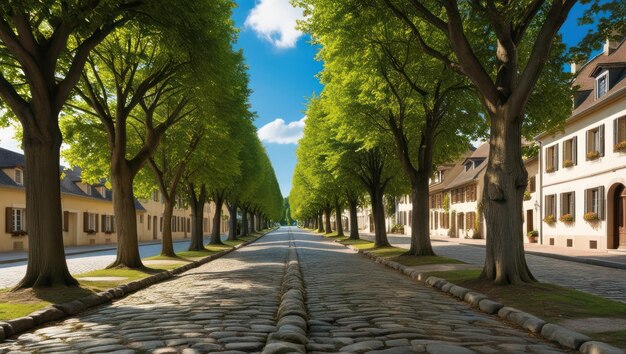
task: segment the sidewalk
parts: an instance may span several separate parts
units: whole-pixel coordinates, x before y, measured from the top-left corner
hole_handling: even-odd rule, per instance
[[[102,244],[98,245],[91,245],[79,246],[65,247],[65,254],[66,256],[83,254],[114,250],[117,250],[117,244]],[[28,259],[28,251],[23,251],[21,252],[4,252],[0,253],[0,264],[6,264],[27,261]],[[150,241],[139,242],[139,247],[161,244],[161,240],[154,240]],[[182,239],[177,239],[173,240],[174,243],[189,242],[190,238],[186,238]],[[204,237],[205,241],[211,236],[205,235]],[[222,238],[226,237],[222,234]]]

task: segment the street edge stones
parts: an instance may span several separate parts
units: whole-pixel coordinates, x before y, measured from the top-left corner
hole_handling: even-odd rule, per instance
[[[419,281],[450,295],[487,314],[496,315],[521,327],[538,336],[561,345],[567,348],[579,351],[584,354],[617,354],[625,352],[604,342],[596,341],[585,335],[555,324],[549,323],[540,318],[512,307],[508,307],[498,302],[488,298],[485,294],[479,293],[452,283],[442,278],[431,276],[426,273],[419,272],[397,262],[391,261],[379,256],[374,255],[367,251],[358,249],[350,245],[341,244],[339,240],[334,241],[358,253],[366,256],[378,263],[398,271],[414,280]]]
[[[281,295],[279,307],[277,313],[277,329],[268,336],[268,340],[261,354],[298,353],[306,353],[306,345],[308,341],[307,330],[307,324],[308,316],[305,301],[306,293],[302,274],[300,269],[297,249],[294,240],[291,229],[288,229],[289,241],[289,248],[285,266],[285,270],[281,286]]]
[[[189,270],[195,268],[222,257],[238,249],[253,243],[257,241],[266,235],[276,230],[276,228],[272,228],[254,240],[244,242],[233,247],[233,248],[216,253],[199,260],[171,270],[162,272],[145,278],[120,285],[116,287],[68,302],[57,304],[53,304],[45,308],[33,312],[26,316],[13,319],[6,321],[0,321],[0,343],[14,336],[33,329],[44,324],[60,320],[78,314],[91,308],[123,298],[132,293],[146,288],[150,286],[173,278],[179,274]]]

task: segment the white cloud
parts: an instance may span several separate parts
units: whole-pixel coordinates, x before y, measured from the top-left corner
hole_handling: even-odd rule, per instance
[[[271,43],[278,48],[291,48],[295,47],[297,40],[302,36],[302,32],[296,29],[296,21],[303,19],[303,10],[295,7],[290,4],[290,0],[260,0],[251,11],[245,21],[245,27],[253,29],[259,37]]]
[[[303,137],[303,129],[305,125],[306,116],[305,117],[297,121],[286,123],[283,119],[279,118],[265,125],[258,130],[258,136],[261,141],[269,143],[284,144],[297,144],[298,140]]]
[[[21,148],[21,142],[15,139],[16,129],[13,125],[9,125],[8,127],[4,127],[0,128],[0,147],[16,152],[23,153],[23,151]]]

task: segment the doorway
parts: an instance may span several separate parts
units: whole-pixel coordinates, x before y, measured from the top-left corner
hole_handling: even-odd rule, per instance
[[[526,212],[526,234],[530,233],[529,232],[534,230],[533,219],[533,211],[532,209],[528,209]]]
[[[607,249],[626,249],[626,187],[622,184],[616,184],[610,188],[608,195],[608,214],[607,226],[608,231],[607,244]]]

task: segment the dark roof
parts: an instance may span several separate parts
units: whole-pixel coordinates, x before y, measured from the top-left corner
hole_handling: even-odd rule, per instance
[[[463,163],[466,159],[472,155],[475,150],[472,146],[468,151],[461,156],[454,164],[450,165],[449,164],[439,167],[438,170],[444,171],[444,180],[440,183],[434,184],[429,187],[429,193],[436,193],[445,190],[456,178],[464,169]]]
[[[448,184],[447,188],[451,188],[463,185],[473,181],[477,179],[478,175],[486,168],[489,154],[489,143],[485,142],[476,149],[472,154],[472,155],[461,161],[460,165],[464,168],[458,175],[455,179]],[[474,161],[474,167],[466,171],[464,167],[467,161]]]
[[[112,200],[112,191],[105,187],[104,195],[99,192],[96,187],[103,185],[103,181],[97,184],[92,184],[92,194],[88,196],[76,183],[82,181],[81,177],[81,170],[78,166],[71,169],[67,169],[60,165],[60,170],[63,171],[63,178],[61,181],[61,191],[62,193],[111,202]],[[0,168],[12,168],[18,166],[24,166],[24,155],[0,147]],[[17,188],[25,188],[19,185],[3,171],[0,171],[0,186],[9,186]],[[137,210],[142,211],[146,210],[136,198],[135,200],[135,206]]]

